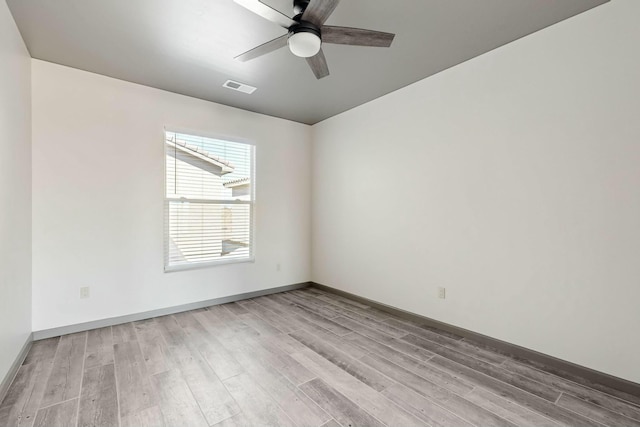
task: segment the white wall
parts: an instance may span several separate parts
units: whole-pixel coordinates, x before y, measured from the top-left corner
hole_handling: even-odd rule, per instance
[[[31,104],[30,57],[4,0],[0,0],[0,197],[3,206],[0,210],[0,382],[4,378],[30,334],[31,330]]]
[[[640,1],[617,0],[537,33],[314,126],[313,161],[312,277],[315,281],[640,383],[640,169]],[[436,286],[447,288],[447,300],[436,299]]]
[[[304,125],[223,106],[40,61],[32,62],[33,126],[33,327],[35,331],[307,281],[310,277],[310,129]],[[252,140],[257,145],[256,262],[163,274],[164,126]],[[83,286],[91,286],[91,298],[80,300],[78,289]],[[276,263],[281,263],[281,272],[276,271]]]

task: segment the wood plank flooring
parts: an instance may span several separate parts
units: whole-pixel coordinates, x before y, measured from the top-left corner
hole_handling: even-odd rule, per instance
[[[34,343],[0,407],[0,426],[207,426],[211,427],[254,426],[457,426],[577,426],[640,426],[640,396],[631,396],[574,377],[570,378],[540,364],[506,357],[454,335],[396,317],[356,301],[310,288],[39,341]]]

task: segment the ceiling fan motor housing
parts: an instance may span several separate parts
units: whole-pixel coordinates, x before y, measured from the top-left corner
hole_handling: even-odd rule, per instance
[[[297,24],[293,25],[289,28],[289,34],[290,36],[294,34],[301,33],[311,33],[315,35],[320,38],[321,36],[321,31],[319,27],[310,22],[306,21],[299,21]]]

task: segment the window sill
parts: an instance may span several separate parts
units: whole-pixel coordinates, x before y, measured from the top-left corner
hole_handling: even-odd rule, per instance
[[[224,265],[246,263],[255,263],[255,257],[250,257],[248,258],[237,259],[231,260],[223,260],[207,262],[200,263],[184,264],[169,266],[164,266],[164,272],[168,273],[200,269],[204,269]]]

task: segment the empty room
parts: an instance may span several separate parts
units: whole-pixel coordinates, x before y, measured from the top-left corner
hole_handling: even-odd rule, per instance
[[[0,427],[76,427],[393,426],[469,427],[501,426],[640,427],[640,0],[0,0],[0,335]]]

